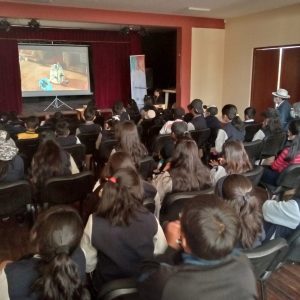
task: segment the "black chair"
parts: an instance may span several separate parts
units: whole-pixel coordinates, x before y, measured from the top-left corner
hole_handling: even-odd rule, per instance
[[[279,200],[281,200],[285,192],[289,190],[295,189],[298,185],[300,181],[300,165],[298,164],[293,164],[295,165],[291,165],[284,170],[279,176],[276,182],[277,186],[273,186],[268,184],[265,184],[269,192],[273,195],[277,195]]]
[[[64,148],[63,149],[69,153],[73,158],[79,170],[81,171],[84,169],[85,163],[85,158],[86,148],[84,144],[74,144],[76,145],[62,147]]]
[[[141,159],[139,167],[139,172],[141,175],[145,180],[152,176],[153,171],[154,167],[154,163],[155,165],[153,158],[150,156],[146,156],[145,158]]]
[[[251,170],[242,174],[250,179],[253,184],[253,186],[257,186],[259,183],[264,171],[264,168],[262,166],[258,166],[254,165],[252,170]]]
[[[300,263],[300,229],[297,229],[287,240],[287,241],[289,245],[289,249],[284,259],[291,262],[295,262]]]
[[[254,136],[257,132],[260,128],[261,130],[262,125],[261,123],[249,124],[245,123],[245,136],[244,141],[247,142],[251,142]]]
[[[175,220],[179,219],[179,214],[182,210],[185,204],[188,200],[204,194],[211,194],[215,193],[213,188],[209,188],[201,191],[183,192],[175,193],[171,193],[167,195],[163,201],[162,206],[160,212],[160,221],[162,225],[165,221],[167,221]]]
[[[12,183],[4,183],[0,184],[0,218],[4,218],[16,216],[20,214],[28,215],[30,219],[30,224],[34,223],[33,222],[34,216],[33,212],[34,212],[31,199],[31,187],[28,181],[22,180]]]
[[[99,133],[81,133],[77,135],[79,136],[78,137],[80,141],[80,142],[86,146],[86,154],[93,154],[95,150],[95,144],[97,139],[99,135]]]
[[[204,149],[208,140],[209,140],[211,132],[210,128],[205,128],[207,129],[194,130],[190,131],[191,136],[195,141],[196,142],[199,149]]]
[[[287,137],[285,132],[280,133],[276,134],[275,134],[265,138],[263,142],[263,146],[260,157],[260,165],[262,161],[262,160],[269,157],[276,156],[282,149],[286,140],[286,136]]]
[[[288,245],[285,239],[281,238],[277,239],[271,240],[256,248],[249,250],[245,250],[243,251],[250,260],[251,261],[256,279],[260,282],[261,294],[262,299],[265,299],[265,292],[264,285],[266,281],[270,276],[274,270],[278,267],[279,264],[278,257],[282,257],[282,254],[288,249]]]
[[[92,191],[94,184],[94,177],[92,171],[85,171],[80,173],[67,176],[57,177],[52,178],[47,180],[44,187],[41,192],[40,204],[44,207],[62,204],[72,204],[76,202],[80,202],[80,210],[82,214],[83,208],[83,202]]]
[[[99,149],[95,151],[94,156],[94,158],[96,162],[98,167],[102,167],[108,160],[114,147],[117,145],[118,141],[115,139],[107,139],[109,140],[105,140],[101,141],[101,143]]]
[[[28,170],[28,169],[31,165],[31,162],[34,155],[38,148],[40,139],[39,141],[39,139],[37,138],[32,139],[25,139],[17,140],[16,143],[17,148],[18,146],[19,152],[20,154],[23,159],[24,163],[24,169],[26,174]]]
[[[155,202],[153,198],[146,198],[144,199],[143,200],[143,206],[147,208],[151,213],[154,213],[155,209]]]
[[[249,142],[245,142],[243,143],[245,150],[247,153],[250,161],[254,164],[256,160],[259,160],[261,156],[261,154],[263,147],[263,141],[261,140],[255,140],[257,141]]]
[[[161,149],[166,142],[172,141],[172,137],[171,134],[165,134],[163,135],[158,135],[155,140],[153,146],[153,156],[158,155]]]
[[[111,300],[120,298],[121,299],[132,299],[130,300],[136,299],[136,300],[140,299],[138,293],[137,287],[136,280],[132,278],[125,278],[123,279],[119,279],[111,281],[103,285],[103,286],[98,294],[97,299],[100,300]]]

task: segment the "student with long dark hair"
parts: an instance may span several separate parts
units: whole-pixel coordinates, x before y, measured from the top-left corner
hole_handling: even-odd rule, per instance
[[[232,174],[222,179],[217,183],[216,190],[217,194],[225,200],[228,204],[234,208],[239,218],[240,222],[239,247],[244,249],[260,246],[265,237],[265,234],[263,228],[263,219],[258,197],[256,197],[251,181],[245,176],[237,174]]]
[[[83,226],[81,218],[75,210],[66,206],[56,206],[40,214],[37,221],[32,228],[30,236],[36,255],[7,264],[0,274],[0,289],[1,299],[42,299],[55,300],[59,299],[74,300],[89,300],[89,294],[84,288],[83,284],[85,279],[85,258],[83,253],[79,246],[83,231]]]
[[[136,172],[132,169],[127,168],[119,170],[109,178],[104,186],[101,199],[99,201],[97,210],[94,214],[90,215],[87,223],[81,245],[85,251],[87,260],[87,266],[86,271],[90,272],[94,270],[93,277],[94,286],[99,289],[103,283],[114,279],[136,276],[138,273],[139,265],[143,259],[150,258],[155,254],[161,253],[165,250],[166,242],[164,235],[160,226],[153,214],[143,207],[142,202],[142,187],[140,178]]]

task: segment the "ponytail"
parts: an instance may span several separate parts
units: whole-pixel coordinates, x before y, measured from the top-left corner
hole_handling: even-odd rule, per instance
[[[232,120],[231,124],[238,130],[241,131],[243,131],[245,126],[244,127],[244,123],[239,116],[235,116]]]

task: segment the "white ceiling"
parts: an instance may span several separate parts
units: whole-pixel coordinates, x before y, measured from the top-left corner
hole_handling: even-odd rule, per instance
[[[30,4],[38,4],[58,6],[76,7],[122,11],[129,11],[177,15],[206,17],[226,19],[278,8],[298,3],[300,3],[300,0],[166,0],[168,1],[160,0],[11,0],[0,0],[3,2],[14,2]],[[192,11],[188,9],[190,7],[203,8],[210,9],[210,11]]]

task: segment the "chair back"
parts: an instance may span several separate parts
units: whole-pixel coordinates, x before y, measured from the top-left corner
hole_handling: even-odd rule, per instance
[[[261,123],[249,124],[245,123],[245,137],[244,141],[247,142],[251,142],[254,136],[257,132],[260,128],[261,130],[262,125]]]
[[[205,147],[206,143],[209,139],[211,132],[210,128],[205,128],[207,129],[194,130],[190,131],[191,136],[195,141],[196,142],[199,149]]]
[[[27,173],[27,171],[31,164],[32,159],[38,148],[39,144],[39,138],[34,138],[32,139],[26,139],[16,140],[16,146],[18,147],[19,151],[20,154],[23,159],[24,163],[24,169]]]
[[[154,198],[146,198],[144,199],[143,200],[143,206],[147,208],[149,212],[150,211],[152,213],[154,213],[155,209],[155,203]]]
[[[288,245],[285,239],[281,238],[276,239],[272,240],[266,242],[262,245],[256,248],[249,250],[244,250],[245,255],[249,258],[252,264],[256,278],[259,280],[266,280],[270,275],[274,271],[278,265],[276,258],[280,256],[288,249]]]
[[[95,152],[95,159],[97,162],[99,164],[103,166],[108,160],[114,147],[117,145],[118,141],[115,139],[110,139],[101,141],[99,149]]]
[[[136,280],[132,278],[123,278],[125,279],[121,279],[113,280],[107,283],[102,286],[100,291],[97,296],[97,300],[111,300],[120,298],[121,299],[136,299],[136,300],[140,299],[138,296],[138,292],[137,287]],[[129,298],[125,297],[128,296]]]
[[[300,229],[297,229],[287,240],[287,241],[289,245],[289,249],[285,258],[285,260],[289,260],[288,261],[300,263]]]
[[[156,139],[155,140],[153,148],[153,154],[158,154],[165,143],[169,141],[172,141],[172,137],[171,134],[166,134],[162,135],[158,135]]]
[[[284,132],[280,132],[282,133],[278,133],[265,138],[264,141],[262,150],[261,155],[261,159],[266,158],[273,156],[276,156],[282,149],[286,140],[286,133]]]
[[[88,194],[92,192],[94,181],[93,173],[90,171],[85,171],[80,173],[67,176],[55,177],[51,178],[47,180],[44,187],[41,192],[41,200],[43,205],[48,204],[49,206],[53,205],[64,204],[70,204],[79,201],[81,205],[86,198]]]
[[[284,170],[279,176],[277,180],[277,186],[279,186],[283,189],[285,190],[292,189],[296,188],[300,181],[300,164],[293,164],[295,165],[291,165]]]
[[[77,165],[78,169],[82,171],[84,167],[85,160],[86,146],[83,144],[74,144],[76,145],[62,147],[64,150],[70,154],[73,158]]]
[[[4,183],[0,184],[0,218],[8,217],[26,211],[29,204],[31,204],[31,187],[28,181],[22,180],[12,183]]]
[[[78,133],[78,137],[80,141],[80,142],[86,146],[86,154],[93,154],[95,150],[95,144],[97,139],[99,135],[99,133],[80,133],[79,135]]]
[[[153,171],[154,167],[154,161],[152,157],[150,156],[146,156],[145,158],[141,159],[139,167],[139,172],[141,175],[145,180],[152,176]]]
[[[261,140],[255,140],[257,141],[245,142],[243,143],[245,150],[247,153],[250,161],[254,164],[256,160],[259,160],[261,156],[261,154],[263,147],[263,141]]]
[[[258,184],[259,183],[264,171],[264,168],[261,166],[254,165],[252,170],[249,171],[242,174],[245,176],[249,179],[250,179],[253,185],[253,186],[257,186]]]

